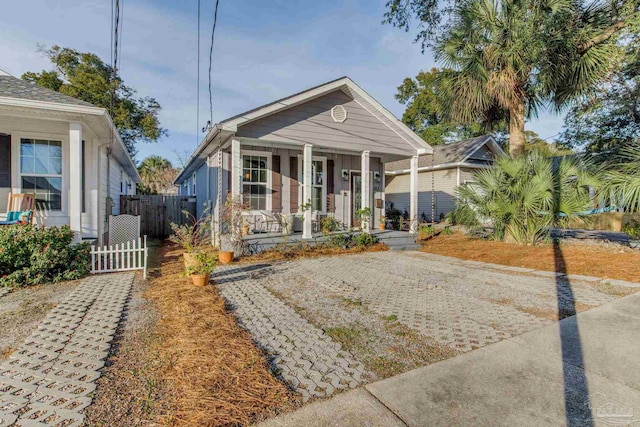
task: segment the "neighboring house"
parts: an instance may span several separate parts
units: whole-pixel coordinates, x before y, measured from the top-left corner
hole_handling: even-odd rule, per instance
[[[119,214],[120,194],[135,194],[136,184],[141,181],[136,168],[129,156],[107,111],[80,100],[32,84],[12,76],[0,70],[0,219],[5,217],[8,193],[36,193],[35,223],[46,226],[69,225],[79,238],[102,240],[108,229],[108,214]]]
[[[429,222],[433,219],[438,220],[454,208],[456,188],[473,180],[477,170],[491,166],[496,156],[505,154],[491,136],[482,136],[459,142],[437,146],[433,146],[433,154],[421,155],[418,160],[418,183],[419,199],[418,216],[425,217]],[[386,201],[392,205],[394,209],[410,212],[410,184],[411,160],[407,159],[385,164],[386,182]],[[434,213],[432,217],[432,204]]]
[[[334,216],[346,227],[359,227],[360,222],[356,212],[363,207],[371,207],[373,224],[384,214],[384,163],[432,152],[432,148],[348,77],[343,77],[227,119],[215,125],[208,133],[191,157],[176,181],[182,195],[196,195],[199,215],[208,207],[218,219],[220,207],[228,195],[241,196],[252,207],[246,218],[255,229],[259,226],[250,217],[268,217],[274,214],[300,214],[304,218],[296,224],[296,231],[302,231],[304,238],[311,238],[314,219],[327,215]],[[300,210],[301,205],[310,204],[310,209]]]

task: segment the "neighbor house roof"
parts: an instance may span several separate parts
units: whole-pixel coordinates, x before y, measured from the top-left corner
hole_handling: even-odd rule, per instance
[[[82,117],[84,122],[91,128],[100,139],[116,143],[112,145],[112,153],[136,181],[140,183],[141,179],[136,166],[128,152],[107,110],[89,103],[49,89],[43,88],[29,82],[14,77],[0,69],[0,109],[7,109],[13,113],[38,114],[45,114],[50,117],[56,115],[61,118],[77,120],[78,117]]]
[[[86,106],[93,106],[92,104],[63,94],[46,88],[41,87],[29,82],[12,76],[0,70],[0,97],[6,97],[39,101]]]
[[[438,145],[433,147],[433,154],[420,155],[418,159],[418,169],[425,169],[434,167],[441,168],[447,165],[453,167],[465,162],[486,143],[495,154],[503,154],[503,151],[490,135],[485,135],[450,144]],[[411,158],[385,163],[385,171],[388,173],[401,173],[410,170],[411,166]]]
[[[261,106],[226,119],[216,124],[210,131],[193,153],[182,172],[174,182],[180,182],[186,177],[190,176],[193,170],[204,162],[203,157],[215,151],[210,148],[211,143],[215,140],[219,141],[222,134],[228,137],[238,131],[238,127],[259,120],[263,118],[297,106],[335,91],[341,90],[358,102],[366,105],[366,109],[375,117],[383,123],[408,145],[406,152],[428,153],[432,152],[432,148],[423,140],[376,100],[348,77],[344,76]]]

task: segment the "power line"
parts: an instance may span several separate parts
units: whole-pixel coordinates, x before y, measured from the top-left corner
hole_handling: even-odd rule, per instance
[[[216,0],[214,15],[214,19],[211,36],[211,42],[209,54],[209,69],[208,84],[210,107],[210,124],[213,124],[213,116],[212,93],[212,86],[211,79],[212,67],[212,63],[213,47],[218,14],[219,0]]]
[[[196,136],[196,148],[199,143],[199,134],[200,124],[199,120],[200,100],[200,44],[200,32],[201,10],[201,0],[198,0],[197,9],[197,105]]]

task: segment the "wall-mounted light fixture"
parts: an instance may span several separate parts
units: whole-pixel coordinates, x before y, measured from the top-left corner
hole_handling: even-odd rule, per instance
[[[342,178],[344,181],[348,181],[349,177],[349,170],[345,169],[342,169]]]
[[[376,171],[375,171],[373,175],[374,179],[376,182],[380,182],[381,180],[381,176],[380,172]]]

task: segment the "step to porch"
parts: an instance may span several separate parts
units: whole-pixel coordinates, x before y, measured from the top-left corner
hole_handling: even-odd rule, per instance
[[[414,236],[407,232],[388,230],[375,232],[373,234],[379,238],[381,242],[388,246],[390,250],[395,251],[416,250],[420,250],[420,245],[416,244]]]

